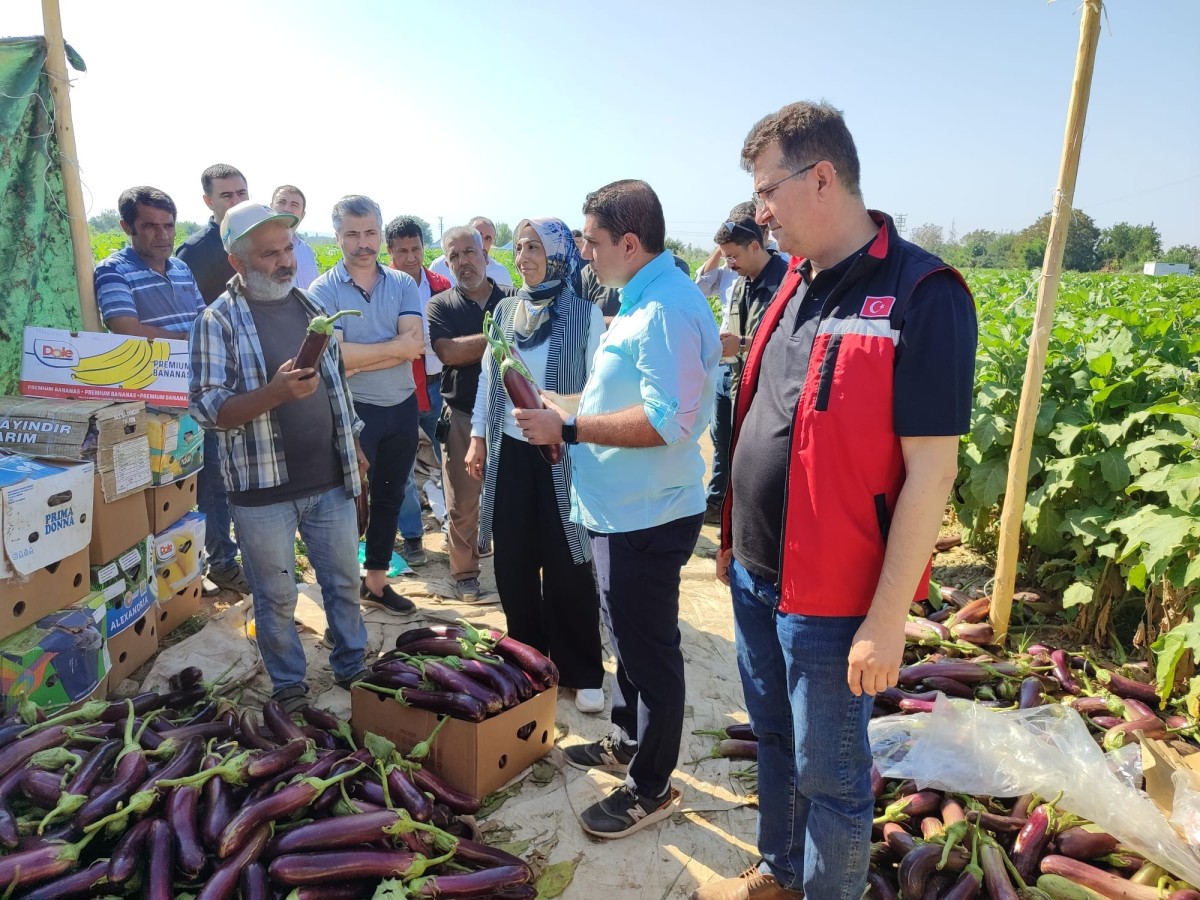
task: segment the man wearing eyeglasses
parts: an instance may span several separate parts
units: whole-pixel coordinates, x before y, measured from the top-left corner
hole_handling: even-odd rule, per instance
[[[763,231],[753,218],[743,217],[726,220],[713,238],[725,264],[719,271],[727,272],[732,278],[722,304],[721,332],[722,360],[710,433],[714,448],[712,471],[707,491],[705,524],[720,524],[721,511],[729,475],[729,444],[732,422],[732,401],[741,373],[743,354],[763,313],[786,275],[787,263],[776,251],[766,249]],[[697,284],[704,290],[703,275],[697,275]]]
[[[909,603],[928,591],[929,561],[957,466],[957,447],[970,422],[977,327],[973,302],[960,274],[932,255],[900,238],[890,217],[867,208],[860,193],[858,153],[840,112],[829,104],[794,103],[757,122],[746,139],[740,159],[754,179],[758,224],[769,226],[794,261],[751,341],[735,403],[729,483],[716,568],[718,578],[731,587],[740,674],[751,723],[759,740],[759,865],[731,878],[696,889],[693,900],[741,900],[745,898],[860,898],[866,885],[873,809],[867,729],[875,694],[897,683]]]

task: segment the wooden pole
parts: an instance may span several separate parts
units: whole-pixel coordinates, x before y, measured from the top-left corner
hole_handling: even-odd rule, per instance
[[[1070,221],[1100,28],[1101,0],[1083,0],[1080,35],[1057,186],[1054,196],[1049,238],[1044,257],[1034,322],[1009,464],[1000,527],[997,567],[990,614],[997,640],[1002,642],[1008,630],[1020,545],[1020,525],[1025,504],[1029,464],[1049,338],[1061,276],[1061,265]]]
[[[93,277],[94,267],[73,128],[65,48],[58,0],[42,0],[44,31],[47,47],[45,68],[54,102],[54,116],[78,289],[78,300],[84,331],[102,331],[95,295]]]

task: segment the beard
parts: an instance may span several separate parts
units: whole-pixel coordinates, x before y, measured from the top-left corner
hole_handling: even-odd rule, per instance
[[[244,275],[246,292],[252,299],[266,301],[275,301],[282,300],[293,289],[295,282],[295,270],[290,268],[280,268],[272,275],[266,275],[248,267]],[[286,274],[286,280],[280,282],[279,277]]]

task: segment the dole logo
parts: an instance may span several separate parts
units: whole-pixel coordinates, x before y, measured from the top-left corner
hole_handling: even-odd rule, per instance
[[[864,301],[860,314],[863,318],[884,318],[889,316],[896,301],[895,296],[867,296]]]
[[[167,539],[156,542],[156,557],[159,562],[166,562],[175,558],[176,552],[175,544],[173,540]]]
[[[40,340],[35,343],[35,355],[40,362],[48,366],[65,368],[74,366],[78,360],[77,350],[69,343],[47,340]]]

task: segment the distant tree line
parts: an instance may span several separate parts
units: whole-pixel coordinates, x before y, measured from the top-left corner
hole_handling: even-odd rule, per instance
[[[1063,269],[1082,271],[1141,271],[1145,262],[1153,260],[1188,264],[1200,271],[1200,246],[1180,245],[1164,251],[1160,233],[1154,224],[1134,225],[1122,222],[1101,230],[1087,213],[1075,210],[1069,227],[1063,261]],[[947,234],[940,225],[927,223],[911,229],[908,238],[958,268],[1033,268],[1041,266],[1050,232],[1051,213],[1047,212],[1026,228],[1018,232],[977,229],[958,237],[952,227]]]

